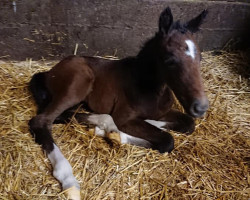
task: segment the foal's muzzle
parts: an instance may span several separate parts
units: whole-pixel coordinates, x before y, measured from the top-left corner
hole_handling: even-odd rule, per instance
[[[193,103],[192,102],[189,112],[191,116],[192,114],[192,116],[197,118],[198,117],[202,117],[205,113],[207,110],[209,106],[209,103],[207,99],[208,98],[201,100],[196,99]]]

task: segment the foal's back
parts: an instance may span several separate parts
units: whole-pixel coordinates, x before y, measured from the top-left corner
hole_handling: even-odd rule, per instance
[[[132,79],[131,69],[133,68],[131,60],[128,66],[128,61],[124,60],[112,60],[104,59],[96,57],[89,57],[69,56],[60,62],[52,68],[49,72],[45,74],[46,78],[46,84],[52,96],[56,95],[58,97],[62,96],[66,93],[65,88],[67,88],[68,95],[77,92],[79,97],[82,98],[82,95],[85,95],[84,101],[93,112],[97,113],[101,113],[112,114],[118,105],[123,104],[124,106],[126,96],[124,93],[125,88],[130,86],[132,84],[131,77]]]

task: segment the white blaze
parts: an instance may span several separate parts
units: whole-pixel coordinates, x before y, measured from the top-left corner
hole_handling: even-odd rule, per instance
[[[185,54],[189,56],[193,59],[195,59],[195,54],[196,50],[195,45],[193,42],[194,41],[188,40],[185,41],[188,47],[188,49],[189,50],[185,51]]]

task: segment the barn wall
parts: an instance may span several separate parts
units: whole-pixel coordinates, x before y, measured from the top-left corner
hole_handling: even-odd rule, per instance
[[[111,55],[115,54],[121,57],[135,54],[146,39],[153,35],[157,30],[157,26],[159,14],[166,6],[170,6],[176,19],[187,20],[198,14],[204,9],[209,9],[209,14],[205,24],[202,25],[201,30],[197,36],[200,46],[202,50],[208,50],[222,48],[228,41],[241,47],[242,41],[246,45],[245,38],[249,34],[250,26],[250,4],[243,0],[239,1],[188,1],[154,0],[122,0],[118,1],[110,0],[33,0],[0,0],[0,58],[21,59],[29,58],[40,59],[43,57],[47,59],[54,59],[58,57],[62,57],[73,53],[76,43],[79,43],[78,52],[79,55],[83,54],[92,55],[96,54],[101,55]]]

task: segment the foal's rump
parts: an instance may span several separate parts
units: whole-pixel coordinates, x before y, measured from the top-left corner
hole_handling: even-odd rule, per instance
[[[48,105],[51,101],[52,100],[52,96],[47,86],[46,85],[46,74],[47,76],[48,72],[40,72],[35,74],[34,74],[30,82],[29,83],[29,89],[31,92],[37,106],[38,106],[38,110],[37,112],[38,114],[42,112]],[[74,114],[79,105],[77,105],[70,108],[65,111],[59,116],[58,116],[54,122],[54,124],[63,124],[69,122]],[[84,110],[86,107],[87,106],[84,106]]]
[[[57,64],[50,70],[45,72],[40,72],[34,75],[33,76],[29,84],[29,88],[33,96],[38,107],[38,113],[41,113],[52,101],[62,101],[67,96],[72,96],[72,98],[76,98],[76,102],[77,101],[83,100],[92,89],[92,84],[94,81],[94,76],[93,71],[86,63],[84,58],[75,56],[68,56]]]

